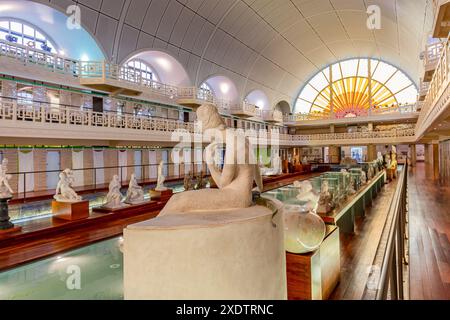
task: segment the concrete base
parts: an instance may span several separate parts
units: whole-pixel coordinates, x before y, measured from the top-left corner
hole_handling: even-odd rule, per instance
[[[124,291],[125,299],[234,299],[238,300],[261,299],[287,299],[286,271],[283,215],[281,211],[282,205],[279,201],[272,201],[272,209],[262,206],[255,206],[245,209],[166,215],[128,226],[124,231]],[[281,210],[273,216],[274,209]]]

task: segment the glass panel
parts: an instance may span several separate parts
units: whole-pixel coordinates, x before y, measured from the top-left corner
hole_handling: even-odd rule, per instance
[[[301,99],[298,99],[295,106],[295,111],[298,113],[309,113],[310,109],[312,104],[311,103]]]
[[[358,60],[355,59],[351,60],[343,61],[341,64],[341,68],[343,75],[344,78],[354,76],[356,75],[358,64]]]

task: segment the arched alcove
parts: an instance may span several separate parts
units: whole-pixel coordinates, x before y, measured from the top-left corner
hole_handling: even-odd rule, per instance
[[[247,94],[248,95],[244,98],[247,102],[257,106],[258,107],[262,110],[270,110],[270,104],[269,100],[267,96],[262,90],[256,89]]]
[[[130,55],[124,62],[125,65],[130,61],[136,60],[144,63],[150,67],[154,71],[156,75],[156,80],[166,84],[177,86],[190,86],[191,84],[189,77],[183,65],[175,58],[169,54],[162,51],[154,50],[146,50]]]
[[[284,116],[285,115],[289,115],[291,112],[291,108],[288,102],[284,100],[280,101],[275,105],[275,110],[278,110],[282,112]]]
[[[237,102],[239,97],[238,92],[236,86],[232,80],[225,76],[219,75],[215,75],[217,76],[212,76],[208,78],[199,85],[200,88],[205,83],[211,90],[213,94],[216,99],[221,99],[229,101],[233,103]]]
[[[101,47],[93,36],[81,26],[78,28],[68,28],[67,23],[68,17],[61,12],[49,6],[31,1],[17,0],[0,0],[0,20],[10,20],[20,22],[31,26],[48,36],[58,49],[58,54],[66,56],[70,58],[81,60],[90,61],[102,60],[106,57]]]

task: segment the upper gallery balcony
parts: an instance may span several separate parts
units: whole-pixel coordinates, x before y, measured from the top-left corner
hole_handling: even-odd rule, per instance
[[[424,54],[424,73],[423,82],[427,82],[431,81],[439,60],[443,49],[443,43],[441,42],[437,42],[432,44],[427,44],[426,49],[423,54]]]
[[[263,120],[267,122],[282,123],[283,121],[283,115],[281,111],[279,110],[263,110],[262,113]]]
[[[450,51],[448,38],[444,46],[441,56],[430,84],[430,86],[422,105],[419,118],[417,122],[416,129],[417,138],[426,138],[425,135],[437,137],[441,134],[444,136],[448,136],[448,132],[442,124],[445,120],[450,119],[450,97],[449,93],[450,87],[450,66],[448,63],[448,58]]]
[[[450,0],[436,0],[436,12],[434,20],[434,24],[433,35],[434,38],[446,38],[450,31]]]
[[[249,102],[243,101],[239,104],[235,105],[231,108],[231,115],[250,118],[250,117],[254,117],[261,118],[262,113],[260,109],[256,105],[248,103]]]
[[[379,122],[386,121],[409,120],[415,120],[419,117],[419,113],[417,109],[418,104],[406,104],[404,105],[395,105],[390,107],[376,108],[372,108],[365,113],[357,116],[349,116],[341,117],[333,113],[312,112],[307,114],[303,113],[299,113],[292,115],[288,115],[284,116],[284,123],[293,126],[299,125],[304,126],[312,126],[338,124],[357,124],[363,122]]]

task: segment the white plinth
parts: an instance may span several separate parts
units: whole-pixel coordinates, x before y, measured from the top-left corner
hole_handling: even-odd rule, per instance
[[[273,211],[263,206],[256,206],[250,208],[235,210],[225,210],[213,213],[201,213],[164,216],[128,226],[124,231],[124,299],[287,299],[283,217],[281,212],[272,217]],[[281,202],[275,202],[276,206],[281,207]]]

